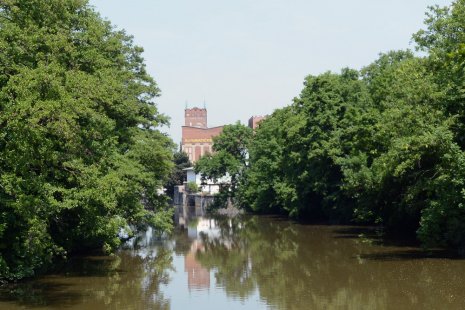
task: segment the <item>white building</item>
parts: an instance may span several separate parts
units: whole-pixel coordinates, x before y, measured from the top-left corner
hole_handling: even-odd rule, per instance
[[[195,182],[198,186],[201,192],[212,194],[218,193],[221,185],[225,185],[230,184],[231,179],[229,175],[227,175],[219,179],[215,182],[214,181],[214,180],[209,179],[205,180],[202,184],[202,176],[200,173],[196,174],[193,167],[189,167],[182,170],[187,172],[187,183],[191,182]]]

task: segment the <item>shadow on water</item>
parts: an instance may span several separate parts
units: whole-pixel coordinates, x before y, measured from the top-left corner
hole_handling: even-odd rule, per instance
[[[386,248],[395,248],[385,252],[361,254],[358,257],[365,259],[372,260],[388,261],[403,260],[433,259],[444,259],[465,260],[465,258],[456,252],[444,249],[422,249],[420,243],[416,238],[412,237],[407,238],[391,237],[386,236],[381,228],[377,227],[365,227],[347,227],[339,228],[334,230],[335,235],[334,238],[339,239],[349,239],[358,240],[373,245]]]
[[[84,256],[74,257],[68,261],[61,262],[52,269],[50,273],[53,274],[58,274],[67,276],[78,277],[107,277],[113,273],[121,273],[125,270],[118,268],[110,266],[117,260],[118,257],[103,255],[88,256]]]
[[[348,226],[346,227],[339,227],[334,230],[334,238],[344,239],[359,239],[368,241],[373,244],[381,246],[406,247],[413,247],[417,248],[421,246],[415,236],[394,236],[386,235],[384,231],[381,227],[363,226]]]
[[[435,250],[429,251],[417,250],[412,250],[398,251],[394,251],[387,253],[383,253],[361,254],[360,257],[368,260],[393,261],[400,260],[411,260],[434,259],[443,259],[464,260],[464,258],[457,255],[457,254],[444,250]]]
[[[84,297],[83,291],[72,291],[73,283],[60,282],[59,280],[67,277],[80,278],[108,277],[112,273],[123,271],[117,268],[108,268],[115,259],[114,257],[106,256],[87,256],[75,257],[65,262],[58,262],[50,272],[48,276],[44,276],[37,280],[24,280],[16,283],[4,285],[0,287],[0,302],[6,302],[15,303],[29,308],[36,307],[67,307],[71,306]]]
[[[51,307],[62,308],[69,307],[73,305],[82,298],[83,294],[78,292],[69,292],[70,286],[69,284],[57,283],[49,283],[40,281],[29,283],[22,283],[10,285],[0,288],[0,302],[13,303],[28,308]]]
[[[36,279],[22,281],[0,287],[0,309],[22,309],[26,308],[55,309],[71,308],[76,309],[170,309],[170,300],[164,297],[161,287],[170,283],[169,271],[173,269],[172,258],[172,250],[163,246],[153,245],[161,243],[145,238],[141,238],[145,246],[133,243],[126,246],[113,256],[87,256],[75,257],[66,262],[56,265],[53,271]]]

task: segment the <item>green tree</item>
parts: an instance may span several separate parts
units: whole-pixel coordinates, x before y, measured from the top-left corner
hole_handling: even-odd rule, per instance
[[[465,194],[465,185],[463,181],[465,174],[465,124],[465,77],[464,73],[465,59],[465,35],[463,31],[465,24],[465,0],[456,0],[451,6],[442,8],[437,6],[430,8],[425,21],[426,28],[413,35],[419,49],[429,54],[426,60],[427,68],[433,75],[434,81],[446,94],[441,102],[441,111],[450,118],[449,130],[440,137],[440,143],[445,150],[442,155],[441,164],[438,168],[435,176],[428,185],[435,189],[435,194],[428,202],[427,208],[422,212],[421,224],[418,233],[424,243],[431,246],[450,246],[461,249],[462,255],[465,251],[465,213],[463,209]]]
[[[191,181],[186,184],[186,188],[187,192],[192,193],[197,193],[199,191],[199,187],[195,181]]]
[[[276,110],[273,114],[261,122],[259,128],[254,136],[249,148],[249,165],[244,177],[241,181],[239,189],[239,194],[245,207],[252,211],[266,213],[278,213],[283,211],[283,205],[281,204],[277,194],[277,189],[283,177],[281,166],[283,159],[283,155],[286,149],[284,138],[284,123],[290,116],[291,110],[290,106],[285,108]]]
[[[427,71],[423,60],[414,57],[408,52],[398,51],[380,55],[379,59],[362,70],[362,74],[374,103],[374,108],[367,111],[366,119],[371,119],[371,125],[367,126],[362,123],[355,127],[357,132],[366,131],[364,140],[354,138],[354,145],[348,157],[339,159],[343,168],[345,188],[349,195],[357,200],[355,217],[361,220],[382,223],[390,230],[405,229],[415,231],[418,226],[421,211],[425,205],[426,199],[425,192],[420,191],[412,197],[413,192],[407,194],[411,189],[425,181],[421,176],[426,178],[438,159],[425,159],[431,154],[427,147],[423,149],[422,142],[433,148],[435,136],[448,129],[447,119],[437,108],[443,96],[442,92],[432,79],[432,73]],[[424,157],[424,163],[415,168],[415,159],[405,163],[407,153],[418,159]]]
[[[431,70],[431,59],[414,57],[409,51],[395,51],[385,54],[360,72],[345,69],[339,74],[328,73],[306,79],[304,89],[293,105],[276,111],[262,123],[250,145],[250,164],[240,190],[241,194],[252,210],[262,212],[282,212],[291,216],[347,222],[353,219],[364,222],[382,224],[391,233],[416,232],[425,246],[449,246],[461,249],[465,247],[463,197],[464,154],[458,138],[460,115],[452,114],[445,102],[450,94],[437,80],[436,72]]]
[[[426,15],[425,24],[426,28],[419,31],[413,36],[419,50],[428,53],[427,62],[428,70],[434,73],[434,77],[435,81],[447,94],[442,102],[444,108],[450,116],[455,116],[458,120],[454,126],[454,131],[457,133],[455,138],[461,148],[465,148],[465,75],[463,68],[465,64],[465,35],[463,31],[465,24],[465,1],[461,0],[453,1],[452,6],[446,7],[432,6]]]
[[[232,125],[225,125],[221,134],[213,138],[213,154],[208,154],[204,156],[196,162],[195,169],[196,173],[202,173],[202,180],[211,179],[216,181],[222,178],[228,176],[230,177],[230,184],[222,187],[222,191],[226,193],[234,199],[237,187],[248,164],[248,146],[253,134],[252,129],[239,123]]]
[[[151,223],[162,229],[170,229],[171,223],[170,211],[165,208],[165,198],[157,193],[171,168],[172,141],[155,128],[167,123],[167,119],[157,111],[152,99],[160,93],[156,84],[146,71],[141,48],[134,45],[130,36],[117,30],[94,11],[85,0],[4,0],[0,4],[0,127],[0,278],[14,279],[32,275],[38,269],[47,265],[54,256],[97,247],[110,251],[120,244],[118,233],[123,229]]]
[[[247,175],[246,188],[243,193],[253,210],[264,210],[277,208],[294,217],[346,219],[351,217],[351,201],[343,189],[343,174],[340,162],[340,158],[346,158],[364,132],[355,130],[358,121],[365,121],[362,116],[371,105],[366,86],[360,79],[357,70],[344,69],[341,74],[327,73],[317,76],[310,76],[306,78],[303,91],[291,106],[276,112],[261,124],[251,145],[250,156],[250,170]]]
[[[182,185],[185,180],[186,182],[186,172],[182,170],[186,168],[193,166],[189,159],[188,155],[184,152],[175,152],[173,156],[174,167],[172,169],[167,181],[165,182],[164,186],[166,190],[166,194],[170,197],[173,197],[174,193],[174,187],[178,185]]]

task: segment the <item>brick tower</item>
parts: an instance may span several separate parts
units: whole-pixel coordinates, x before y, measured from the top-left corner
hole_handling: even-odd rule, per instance
[[[213,137],[218,135],[222,132],[223,126],[219,126],[211,128],[207,128],[207,112],[206,108],[199,108],[195,107],[190,109],[185,108],[185,124],[182,128],[182,133],[181,150],[187,153],[191,162],[195,162],[207,153],[212,153]]]
[[[207,112],[206,108],[199,108],[195,107],[190,109],[185,108],[185,126],[203,128],[207,128]]]

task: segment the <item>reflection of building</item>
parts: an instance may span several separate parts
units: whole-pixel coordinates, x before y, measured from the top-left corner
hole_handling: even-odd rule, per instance
[[[191,222],[188,226],[188,234],[189,238],[196,239],[200,238],[199,237],[201,233],[207,236],[211,239],[218,238],[220,235],[220,231],[218,227],[216,225],[216,221],[212,219],[209,219],[201,217],[197,217],[196,219]]]
[[[212,152],[213,137],[218,135],[223,131],[223,126],[221,126],[210,128],[207,127],[207,112],[206,108],[199,108],[195,107],[191,109],[185,109],[185,124],[182,128],[182,133],[181,150],[188,154],[190,161],[193,162],[197,161],[201,156]]]
[[[202,289],[210,287],[210,274],[209,270],[205,268],[197,261],[196,257],[197,251],[204,251],[204,247],[200,242],[196,240],[192,245],[190,251],[185,257],[184,264],[185,270],[188,274],[188,286],[189,290],[192,289]]]
[[[185,257],[184,264],[185,270],[188,274],[188,289],[202,289],[210,287],[210,272],[199,263],[196,258],[197,253],[205,251],[204,245],[199,238],[200,234],[204,234],[210,238],[218,238],[220,235],[220,231],[216,224],[215,220],[199,217],[192,220],[188,225],[188,236],[190,239],[194,239],[189,252]]]

